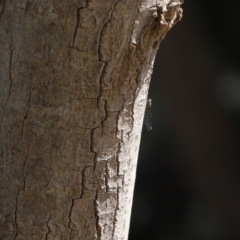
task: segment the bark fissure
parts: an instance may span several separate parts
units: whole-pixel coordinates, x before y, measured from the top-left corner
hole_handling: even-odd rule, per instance
[[[94,152],[93,165],[93,171],[97,170],[96,169],[96,165],[97,161],[96,157],[97,159],[97,154],[94,150],[94,146],[93,148],[94,142],[94,131],[99,127],[92,129],[90,136],[90,150],[93,154]]]
[[[103,26],[99,36],[98,45],[99,43],[97,50],[98,48],[98,54],[100,63],[101,62],[105,62],[105,63],[107,62],[103,60],[103,54],[101,52],[101,45],[104,33],[105,30],[107,26],[110,22],[113,17],[113,14],[116,8],[116,6],[119,2],[119,0],[117,0],[114,4],[109,18]]]
[[[79,26],[80,17],[80,13],[81,9],[84,9],[86,7],[80,7],[82,8],[78,8],[77,11],[77,20],[74,32],[72,44],[72,47],[74,47],[76,37]]]
[[[107,107],[107,102],[108,101],[104,100],[104,106],[103,104],[104,112],[105,115],[101,121],[101,127],[103,130],[103,125],[106,120],[108,116]]]
[[[22,171],[23,175],[23,181],[24,185],[23,183],[23,189],[21,190],[25,190],[26,183],[25,170],[27,161],[29,154],[30,144],[28,144],[27,152],[26,156],[24,160]]]
[[[26,113],[24,117],[22,122],[21,137],[23,137],[24,129],[25,126],[25,122],[28,117],[29,110],[30,108],[30,104],[31,98],[32,90],[30,90],[29,97],[27,104],[27,108]]]
[[[26,164],[29,154],[29,152],[30,144],[28,144],[27,152],[24,160],[22,169],[23,181],[23,186],[22,188],[18,190],[16,198],[16,203],[15,214],[14,212],[15,216],[14,215],[15,219],[15,223],[16,231],[14,239],[16,239],[18,235],[19,229],[17,220],[18,204],[18,200],[20,193],[20,192],[25,190],[26,182],[25,172]]]
[[[102,95],[101,91],[102,92],[103,91],[102,86],[102,79],[104,75],[104,73],[107,67],[107,60],[106,62],[103,58],[103,54],[101,52],[101,46],[104,34],[104,31],[111,20],[113,16],[113,12],[115,11],[116,7],[117,3],[118,5],[119,0],[117,0],[113,6],[111,13],[109,18],[103,26],[101,30],[99,35],[97,51],[98,55],[98,61],[104,63],[104,64],[100,73],[99,80],[99,86],[100,84],[99,92],[100,90],[97,100],[98,106]],[[102,127],[103,125],[103,121],[104,121],[106,117],[106,113],[105,116],[105,117],[101,122]],[[105,114],[106,112],[106,102],[105,100],[104,110],[105,108]]]
[[[19,230],[17,219],[18,204],[18,199],[21,189],[20,190],[19,189],[16,197],[16,201],[15,216],[15,220],[14,218],[15,222],[16,232],[14,238],[15,240],[17,238]]]
[[[117,151],[116,156],[117,156],[116,159],[117,172],[117,176],[118,176],[122,175],[120,173],[120,167],[119,154],[121,153],[121,149],[123,145],[123,131],[122,129],[120,133],[121,135],[120,140]]]
[[[130,137],[130,133],[132,132],[134,121],[134,106],[135,96],[133,96],[133,102],[131,108],[131,113],[130,117],[132,122],[131,130],[128,134],[129,139]]]
[[[48,181],[47,182],[44,186],[44,187],[48,187],[49,183],[50,184],[52,176],[54,175],[52,173],[49,177]],[[50,169],[52,172],[54,171],[50,168]]]
[[[50,229],[49,222],[51,219],[51,212],[49,218],[46,223],[47,225],[48,232],[46,233],[45,240],[48,240],[48,237],[51,231]]]
[[[94,212],[96,220],[96,224],[95,225],[97,233],[97,239],[101,240],[99,239],[101,239],[101,228],[99,222],[98,206],[98,187],[96,190],[96,194],[94,200]]]
[[[87,53],[90,51],[86,50],[82,50],[78,48],[75,46],[67,46],[67,48],[76,50],[83,53]]]
[[[117,220],[117,212],[119,209],[119,193],[120,187],[118,187],[117,190],[117,200],[115,209],[114,214],[113,224],[112,239],[114,236],[115,231]]]
[[[105,183],[106,192],[109,192],[109,188],[108,181],[110,176],[109,176],[108,161],[105,162],[105,168],[104,166],[105,172],[105,179],[104,183]]]
[[[4,13],[5,9],[5,0],[1,0],[0,4],[1,3],[0,19],[1,21],[1,17]]]
[[[87,168],[89,168],[92,166],[86,166],[82,171],[81,189],[80,196],[77,198],[72,198],[71,206],[69,211],[68,218],[68,228],[70,229],[70,233],[69,234],[71,240],[71,238],[72,232],[77,231],[73,229],[71,225],[72,223],[71,216],[73,212],[73,209],[75,205],[75,201],[81,199],[85,198],[84,197],[84,189],[86,188],[85,184],[85,180],[86,176],[85,176]]]
[[[96,154],[96,153],[94,150],[93,143],[94,139],[93,141],[94,136],[93,138],[94,132],[94,130],[98,128],[99,127],[92,129],[90,136],[90,150],[91,152]],[[95,164],[94,165],[95,167]]]
[[[73,36],[72,45],[73,48],[75,48],[75,41],[79,26],[80,22],[80,11],[83,9],[88,8],[89,4],[89,0],[86,0],[86,5],[83,7],[78,8],[77,11],[77,20]],[[78,49],[77,47],[76,49]]]
[[[68,227],[70,230],[69,237],[71,240],[71,235],[73,230],[71,226],[71,221],[72,223],[71,218],[72,210],[74,206],[74,199],[70,200],[72,201],[68,216]]]
[[[12,60],[13,55],[12,42],[11,40],[11,43],[9,47],[10,52],[9,59],[9,90],[6,102],[8,102],[9,99],[11,94],[12,88],[12,82],[13,84],[12,79],[12,62],[13,58]]]
[[[81,187],[80,199],[82,199],[84,195],[85,185],[84,187],[85,183],[85,177],[86,179],[85,175],[87,168],[91,167],[89,166],[87,166],[83,169],[82,174],[82,178],[81,185],[82,189]]]
[[[26,2],[25,11],[25,15],[27,13],[30,7],[30,3],[29,0],[27,0]]]

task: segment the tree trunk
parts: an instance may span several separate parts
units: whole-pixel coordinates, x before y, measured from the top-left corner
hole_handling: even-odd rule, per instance
[[[155,55],[161,41],[167,32],[181,17],[180,0],[151,0],[107,0],[103,1],[61,0],[1,0],[0,39],[1,58],[0,67],[1,78],[0,85],[1,113],[0,111],[1,129],[0,136],[1,150],[0,181],[1,185],[0,198],[0,239],[65,239],[127,239],[140,137],[148,90]]]

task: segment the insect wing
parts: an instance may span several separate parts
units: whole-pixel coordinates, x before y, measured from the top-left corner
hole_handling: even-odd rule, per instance
[[[152,129],[152,114],[151,107],[149,107],[148,111],[147,109],[146,123],[146,127],[148,131],[151,131]]]

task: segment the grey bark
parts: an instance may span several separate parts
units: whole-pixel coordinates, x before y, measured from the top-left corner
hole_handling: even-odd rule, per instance
[[[0,47],[1,51],[0,66],[0,119],[1,123],[0,136],[0,239],[105,239],[127,239],[140,137],[148,90],[155,55],[161,41],[172,26],[181,18],[182,12],[179,0],[134,0],[107,0],[103,1],[61,0],[1,0],[0,5]]]

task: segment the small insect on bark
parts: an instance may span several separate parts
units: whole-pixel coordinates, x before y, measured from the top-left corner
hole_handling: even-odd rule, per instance
[[[144,122],[148,131],[151,131],[152,129],[152,115],[151,110],[152,100],[150,99],[148,99],[146,104],[146,108],[145,113]]]

